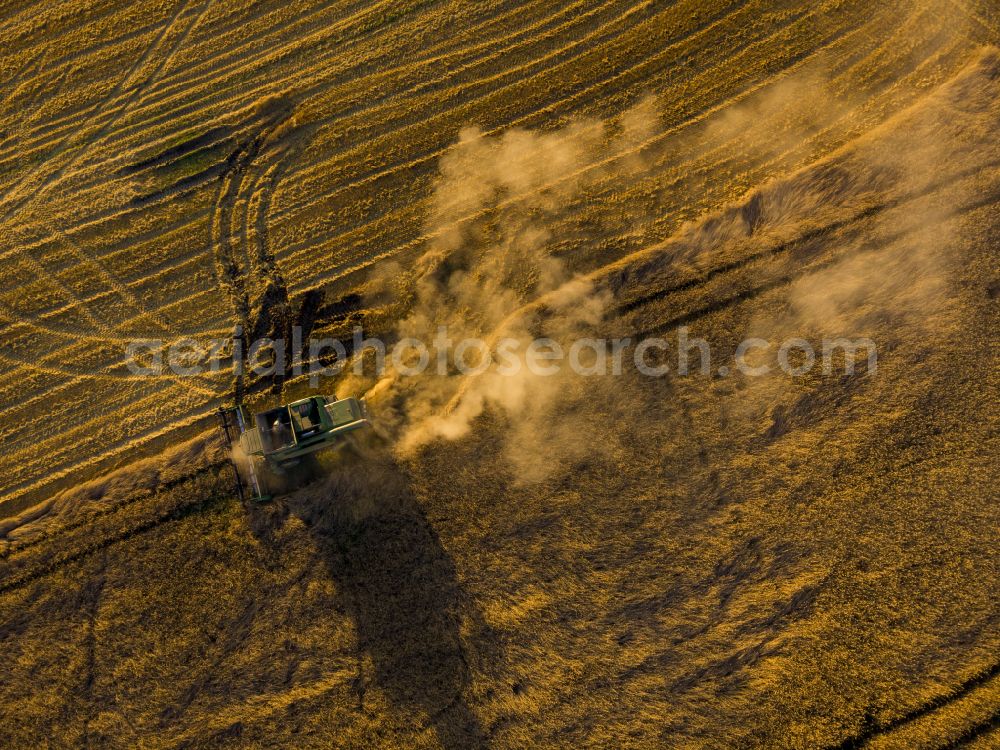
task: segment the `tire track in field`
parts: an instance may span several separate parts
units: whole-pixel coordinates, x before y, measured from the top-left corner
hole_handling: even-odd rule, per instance
[[[498,45],[500,49],[495,52],[474,56],[471,61],[456,67],[449,66],[445,73],[429,81],[420,81],[416,86],[403,88],[388,96],[365,100],[365,104],[321,121],[326,124],[365,114],[370,115],[379,109],[378,105],[388,102],[404,101],[412,97],[416,92],[441,83],[477,65],[484,65],[498,57],[522,46],[539,44],[538,30],[548,25],[556,18],[570,12],[578,4],[585,4],[584,0],[578,0],[577,4],[566,6],[556,13],[545,17],[532,27],[520,30],[515,34],[463,47],[444,53],[436,52],[454,44],[451,40],[439,44],[421,59],[382,70],[364,79],[370,81],[387,77],[403,71],[419,72],[420,66],[445,61],[452,57],[460,58],[472,52]],[[566,30],[582,20],[614,6],[614,0],[608,0],[601,5],[577,16],[542,35],[542,39]],[[295,94],[295,98],[305,99],[328,88],[331,84],[331,76],[324,76],[321,81]],[[346,78],[352,70],[374,64],[369,59],[355,63],[336,77]],[[483,21],[480,26],[493,26],[508,14],[498,14]],[[298,71],[287,75],[277,82],[289,83],[302,76]],[[216,86],[210,93],[198,101],[214,100],[219,93]],[[193,109],[188,91],[184,91],[183,98],[188,104],[184,109]],[[140,122],[143,128],[147,128],[157,120]],[[522,43],[503,44],[524,37],[527,41]],[[169,116],[176,117],[178,110],[172,110]],[[478,27],[467,33],[473,36]]]
[[[110,458],[135,448],[138,444],[177,431],[175,426],[155,425],[147,428],[135,421],[136,412],[128,408],[130,398],[122,395],[114,410],[108,409],[103,419],[95,419],[85,423],[68,423],[59,426],[66,436],[64,440],[51,437],[38,441],[36,446],[23,441],[8,455],[14,469],[8,471],[3,503],[14,497],[31,496],[43,487],[58,485],[65,487],[80,481],[82,468],[98,464],[110,465]],[[212,405],[221,403],[221,397],[194,397],[188,392],[177,389],[167,390],[161,389],[146,393],[130,401],[153,414],[165,397],[186,403],[185,419],[195,413],[201,418],[214,416],[208,411]],[[76,447],[88,440],[98,440],[106,448],[105,452],[82,460]],[[33,465],[30,458],[44,449],[47,460],[44,466]],[[116,426],[107,426],[106,420],[121,421],[135,429],[130,430],[122,437],[124,431]],[[80,441],[67,445],[69,439]],[[35,494],[33,503],[40,499]]]
[[[652,141],[640,145],[640,146],[632,151],[624,152],[617,157],[612,158],[619,158],[630,155],[648,148],[652,145]],[[767,80],[761,87],[757,87],[747,92],[742,92],[740,96],[735,97],[728,102],[726,102],[727,106],[731,102],[736,103],[739,99],[744,98],[742,94],[747,94],[752,93],[758,89],[770,84],[771,82]],[[357,229],[363,228],[380,220],[385,217],[381,217],[372,222],[370,222],[355,229],[350,230],[342,235],[337,238],[342,239],[350,234],[356,233]],[[776,163],[784,156],[786,152],[781,152],[771,163]],[[473,218],[478,218],[480,217],[465,217],[458,222],[460,223]],[[295,248],[301,248],[305,243],[301,243],[291,247]],[[681,125],[676,128],[672,129],[672,131],[678,129],[686,124],[686,122],[682,122]],[[713,114],[719,109],[715,108],[708,114]],[[724,145],[720,146],[718,150],[724,150],[726,146]],[[550,185],[545,186],[541,189],[545,189],[555,184],[554,182]],[[418,241],[427,239],[429,237],[418,238]],[[380,255],[379,258],[387,257],[385,255]],[[571,176],[577,176],[581,173],[577,173]],[[694,118],[694,120],[701,119],[703,118]],[[666,135],[671,135],[672,133],[664,134]],[[731,146],[732,141],[728,142]],[[589,167],[582,171],[592,168]],[[408,243],[412,246],[413,243]],[[788,69],[792,71],[792,68]],[[767,164],[763,165],[767,167]],[[517,197],[523,197],[522,195]],[[674,185],[677,181],[676,179]]]
[[[80,135],[85,127],[91,124],[95,114],[113,102],[125,89],[153,56],[171,30],[175,28],[187,9],[193,4],[194,0],[180,0],[177,9],[159,33],[122,78],[116,83],[111,92],[90,108],[82,123],[75,129],[75,133],[80,140],[85,140],[86,136]],[[55,184],[59,177],[72,163],[73,158],[79,158],[80,153],[78,150],[75,155],[71,155],[68,163],[49,172],[40,178],[36,178],[30,186],[31,194],[20,201],[11,200],[11,195],[17,196],[31,176],[30,172],[11,186],[0,191],[0,206],[4,211],[0,221],[8,221],[14,213],[26,205],[38,199],[40,185],[49,185],[49,189]],[[58,148],[62,151],[68,147],[73,134],[61,141]],[[134,98],[140,88],[134,88],[130,97]]]
[[[136,97],[132,104],[138,104],[141,100],[141,94],[145,93],[146,89],[150,88],[156,81],[150,79],[148,85],[144,86],[142,91],[136,93]],[[174,119],[182,114],[186,108],[174,108],[166,117],[172,119]],[[176,98],[189,99],[192,93],[190,89],[186,86],[181,89],[181,93]],[[117,118],[115,122],[111,122],[107,128],[101,133],[100,138],[105,138],[110,132],[110,127],[114,125],[117,121]],[[209,94],[209,97],[217,100],[219,92],[217,85],[215,90]],[[375,7],[389,6],[387,5],[393,0],[383,0],[381,5]],[[364,16],[366,12],[359,12],[354,15],[357,16]],[[340,22],[342,25],[346,25],[347,21],[352,19],[347,19]],[[294,50],[295,42],[289,44],[290,48]],[[373,9],[369,8],[366,13],[374,13]],[[344,49],[339,49],[337,53],[342,53]],[[134,107],[130,107],[130,111],[136,111]],[[143,131],[148,128],[142,127]],[[320,11],[325,9],[320,7]],[[141,111],[142,107],[138,109]]]
[[[339,31],[346,33],[352,31],[351,23],[377,14],[380,9],[391,6],[391,2],[385,0],[381,3],[356,10],[347,17],[338,19],[333,28],[326,26],[323,19],[316,19],[291,36],[283,33],[330,9],[322,4],[312,10],[270,27],[261,35],[240,40],[218,50],[183,71],[186,77],[166,78],[150,90],[148,98],[140,100],[136,114],[183,97],[174,96],[186,91],[185,100],[195,91],[194,84],[206,82],[211,86],[218,85],[220,76],[229,73],[242,73],[257,63],[280,57],[285,53],[297,52],[311,42],[324,43]],[[350,50],[368,37],[362,36],[353,40],[349,46],[339,48],[340,53]],[[149,128],[149,121],[140,121],[132,125],[140,132]]]
[[[300,92],[303,97],[317,92],[322,90],[328,86],[328,81],[325,79],[312,86],[303,93]],[[413,66],[399,66],[402,68],[411,67]],[[461,51],[460,49],[459,53],[460,55]]]
[[[289,100],[277,100],[263,115],[263,121],[228,159],[213,209],[209,244],[219,286],[228,295],[233,311],[237,340],[241,347],[239,360],[234,362],[234,390],[237,401],[241,400],[248,378],[247,371],[251,354],[250,343],[266,338],[289,341],[291,323],[287,287],[271,252],[267,236],[267,208],[270,204],[269,196],[282,171],[282,164],[307,144],[315,129],[299,127],[295,119],[296,104]]]
[[[35,277],[46,281],[65,300],[65,304],[39,315],[29,315],[12,309],[0,301],[0,316],[7,318],[10,326],[23,325],[39,334],[76,341],[128,343],[135,337],[119,336],[118,330],[146,318],[154,319],[165,330],[172,330],[159,311],[148,310],[124,285],[112,280],[108,289],[90,297],[83,297],[58,280],[57,274],[50,272],[27,250],[22,249],[16,260],[32,269]],[[134,303],[138,311],[137,315],[125,319],[115,326],[111,326],[92,312],[88,303],[117,292],[125,300]],[[76,309],[90,322],[90,329],[63,327],[44,321],[43,316],[56,316]],[[85,263],[101,268],[100,262],[84,254],[81,258]],[[63,236],[68,245],[78,249],[77,245],[62,233],[52,230],[55,236]],[[108,276],[106,268],[101,276]],[[81,252],[74,252],[79,258]]]
[[[362,111],[364,111],[363,109]]]
[[[118,36],[103,40],[83,49],[67,53],[51,62],[53,67],[79,61],[97,52],[154,31],[162,25],[163,21],[156,21]],[[60,42],[66,37],[76,34],[83,34],[88,28],[119,15],[126,15],[121,4],[109,3],[109,10],[85,20],[78,25],[52,35],[46,35],[46,41],[18,51],[18,54],[23,54],[27,51],[46,44]],[[221,37],[239,27],[244,21],[237,20],[230,24],[223,24],[208,30],[213,34]],[[128,19],[116,19],[109,24],[112,29],[122,26],[128,26]],[[287,8],[288,5],[272,0],[272,5],[276,6],[277,10],[272,9],[268,15]],[[258,8],[266,4],[261,2],[254,5]],[[60,47],[65,48],[67,44],[61,43]],[[87,108],[85,104],[81,109]]]
[[[129,364],[129,358],[123,353],[122,359],[105,362],[101,371],[75,369],[65,364],[67,348],[58,346],[50,352],[29,360],[18,357],[7,351],[0,351],[0,359],[14,365],[15,369],[5,372],[7,376],[25,369],[47,374],[98,379],[132,380],[143,377],[118,371]],[[58,328],[49,324],[25,319],[23,315],[13,312],[0,303],[0,316],[8,318],[7,329],[11,330],[23,325],[31,336],[42,334],[59,338],[66,342],[70,347],[82,344],[94,344],[101,345],[114,344],[123,348],[135,341],[135,337],[120,336],[104,322],[97,320],[96,328],[100,333],[91,333],[69,328]],[[206,381],[203,376],[185,377],[183,381],[177,375],[163,374],[164,377],[213,395],[217,392],[210,380]],[[173,330],[172,339],[194,338],[194,334],[186,337]],[[195,335],[204,336],[215,331],[198,331]],[[49,364],[52,359],[59,361],[57,365]],[[143,319],[142,314],[130,320]]]
[[[106,336],[113,336],[113,331],[107,323],[97,317],[75,292],[70,287],[59,280],[57,275],[50,273],[39,260],[34,257],[30,251],[22,250],[16,257],[19,263],[31,269],[34,277],[43,280],[68,303],[69,307],[76,309],[89,321],[92,330],[97,331]],[[22,316],[0,304],[0,314],[19,321]],[[37,327],[42,334],[52,332],[42,326],[25,319],[26,324]],[[68,330],[72,334],[88,335],[86,331],[78,331]]]
[[[38,6],[45,6],[40,2],[29,2],[25,8],[6,18],[0,25],[0,35],[7,39],[10,35],[9,31],[15,27],[21,26],[28,20],[30,26],[38,18]],[[111,9],[109,11],[96,15],[88,20],[84,25],[102,20],[121,11],[120,7],[116,7],[112,1],[105,4]],[[35,43],[27,47],[22,47],[15,51],[19,52],[31,51],[42,43]],[[49,41],[57,41],[67,34],[76,30],[80,27],[73,27],[70,31],[56,35]],[[23,19],[19,17],[30,14],[31,18]]]
[[[39,278],[44,278],[69,299],[90,322],[94,330],[102,332],[107,337],[112,336],[114,330],[97,318],[71,289],[55,280],[23,246],[18,254],[18,259],[28,264]],[[28,196],[8,208],[0,221],[8,221],[19,210],[36,203],[46,191],[58,184],[58,179],[73,163],[84,155],[88,146],[93,144],[99,138],[82,136],[83,143],[81,148],[70,154],[68,162],[48,173],[42,180],[44,187],[38,187]],[[122,78],[104,101],[112,101],[153,55],[168,32],[176,26],[189,7],[191,0],[183,0],[174,15],[153,44],[149,46],[127,75]],[[198,12],[191,15],[191,19],[178,36],[169,52],[161,59],[147,78],[146,83],[155,78],[184,42],[192,30],[198,23],[211,4],[212,0],[205,0]],[[112,121],[123,113],[146,84],[140,84],[134,88],[121,107],[112,117]],[[27,176],[3,192],[0,203],[7,200],[12,193],[16,195],[26,181]],[[140,317],[145,317],[145,311],[139,306]],[[10,316],[10,311],[3,310],[4,314]],[[122,299],[130,298],[126,293]],[[101,107],[100,102],[94,109]]]

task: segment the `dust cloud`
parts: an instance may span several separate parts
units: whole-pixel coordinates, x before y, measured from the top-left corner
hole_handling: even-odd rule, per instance
[[[561,230],[585,209],[595,183],[651,176],[650,161],[663,170],[738,145],[743,158],[776,166],[787,158],[803,159],[815,134],[858,116],[849,93],[836,93],[821,63],[801,71],[708,118],[686,133],[665,139],[655,97],[647,97],[614,121],[577,120],[556,131],[538,132],[515,129],[494,137],[468,127],[441,161],[426,228],[427,250],[408,273],[396,267],[381,281],[405,299],[409,311],[394,334],[430,344],[445,325],[451,346],[467,338],[483,340],[494,357],[501,341],[516,342],[521,353],[533,339],[548,338],[564,346],[605,326],[621,290],[614,282],[670,285],[680,275],[707,273],[717,265],[797,243],[797,251],[784,253],[770,270],[785,270],[790,278],[777,304],[755,311],[747,329],[731,331],[733,340],[753,336],[770,340],[875,337],[907,326],[943,330],[955,313],[948,279],[956,209],[967,197],[966,179],[984,159],[982,133],[989,130],[997,53],[988,51],[963,76],[822,159],[757,188],[712,214],[682,226],[662,248],[638,253],[627,273],[577,275],[559,251]],[[539,481],[555,466],[610,446],[594,446],[595,424],[581,424],[580,402],[605,399],[610,414],[618,394],[603,392],[604,386],[563,366],[556,375],[537,375],[522,365],[516,374],[502,373],[494,364],[471,376],[450,365],[445,373],[435,372],[435,348],[431,347],[431,366],[419,377],[400,375],[414,360],[392,364],[383,380],[349,381],[349,390],[367,390],[399,454],[409,454],[436,439],[459,440],[468,435],[474,420],[488,413],[504,426],[503,455],[519,479]],[[468,366],[485,353],[475,347],[465,359]]]
[[[795,181],[818,196],[824,192],[817,176],[837,174],[836,195],[822,201],[852,209],[856,216],[867,210],[871,216],[859,232],[842,234],[829,240],[835,261],[791,282],[783,308],[778,314],[756,320],[752,335],[892,338],[907,330],[928,337],[943,337],[956,330],[961,313],[951,283],[959,248],[966,239],[960,216],[981,191],[975,177],[985,165],[996,163],[996,101],[1000,88],[997,84],[1000,58],[995,50],[987,50],[957,78],[860,141],[851,152],[835,156],[824,170],[810,170]]]
[[[416,339],[430,346],[445,327],[448,343],[431,348],[432,366],[421,376],[400,377],[402,369],[413,365],[413,361],[396,362],[368,396],[378,401],[383,423],[395,437],[397,450],[406,455],[435,439],[456,440],[468,435],[473,421],[489,409],[508,424],[504,453],[518,478],[531,482],[545,477],[546,467],[592,450],[572,416],[559,409],[560,402],[579,388],[569,367],[559,367],[557,374],[541,374],[528,367],[524,356],[531,341],[547,338],[568,350],[573,340],[590,335],[604,317],[611,295],[575,273],[558,252],[560,226],[587,201],[587,191],[594,181],[627,176],[646,167],[639,146],[660,129],[655,99],[647,96],[613,123],[578,119],[557,130],[542,133],[517,128],[496,136],[486,136],[476,126],[463,129],[455,146],[442,158],[426,229],[431,242],[408,278],[411,308],[395,332],[399,340]],[[466,347],[461,362],[478,373],[461,372],[455,363],[462,340],[477,340],[484,344]],[[452,353],[445,368],[437,368],[438,349],[447,346]],[[501,341],[509,355],[503,372],[494,356]],[[590,349],[579,356],[582,363],[599,356]],[[384,278],[398,278],[400,269],[394,267]]]

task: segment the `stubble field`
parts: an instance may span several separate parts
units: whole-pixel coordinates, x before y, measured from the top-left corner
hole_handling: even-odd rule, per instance
[[[181,3],[9,3],[0,22],[0,440],[0,643],[0,727],[10,747],[216,747],[524,746],[990,748],[1000,743],[998,495],[1000,104],[1000,11],[987,2],[617,2]],[[473,334],[672,336],[680,325],[713,345],[709,375],[567,379],[499,397],[487,379],[437,382],[343,378],[329,388],[371,396],[380,435],[328,462],[329,477],[269,506],[244,508],[234,496],[223,450],[205,430],[235,387],[230,372],[140,377],[125,366],[129,341],[280,335],[297,323],[318,336],[348,336],[355,324],[390,339],[425,330],[433,320]],[[879,345],[878,370],[750,378],[717,372],[745,338],[866,336]],[[306,385],[277,378],[247,396],[255,403],[300,395]]]

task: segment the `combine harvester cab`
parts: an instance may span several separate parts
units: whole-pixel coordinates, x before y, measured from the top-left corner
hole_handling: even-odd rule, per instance
[[[242,405],[218,410],[227,445],[231,449],[238,447],[233,456],[238,491],[243,499],[248,485],[255,501],[271,500],[270,487],[272,477],[293,477],[304,456],[342,444],[345,434],[369,426],[365,401],[351,397],[330,402],[325,396],[313,396],[255,414],[251,424]]]

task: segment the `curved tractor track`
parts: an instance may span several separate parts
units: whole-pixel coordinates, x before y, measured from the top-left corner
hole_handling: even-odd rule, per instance
[[[266,103],[246,129],[247,135],[226,158],[212,212],[210,242],[218,282],[231,301],[237,339],[241,345],[234,383],[234,395],[239,401],[246,387],[268,383],[260,381],[247,384],[246,366],[252,343],[264,339],[289,341],[293,322],[287,285],[274,256],[268,236],[268,217],[273,193],[288,164],[308,143],[314,128],[296,126],[293,114],[295,107],[290,101],[280,99]],[[279,388],[285,373],[277,370],[270,379],[272,387]]]

